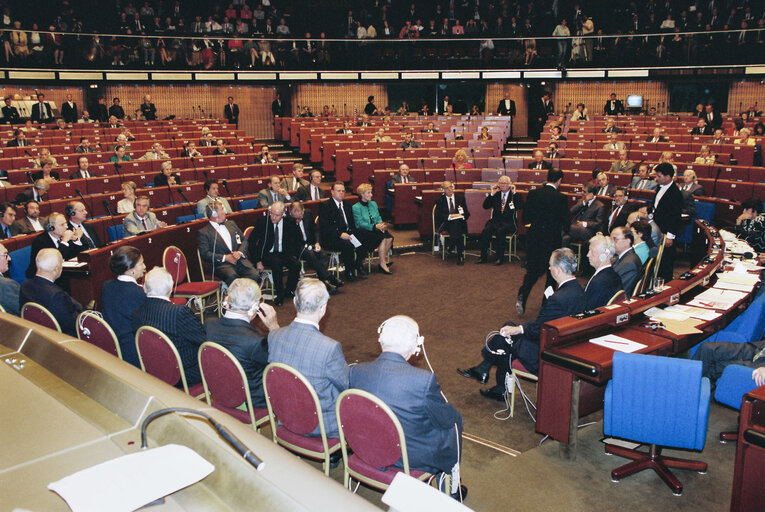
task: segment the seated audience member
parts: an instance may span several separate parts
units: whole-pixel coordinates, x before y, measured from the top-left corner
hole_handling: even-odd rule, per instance
[[[484,126],[485,127],[481,127],[481,131],[478,137],[478,140],[491,140],[493,139],[492,135],[488,132],[488,127]]]
[[[723,144],[725,143],[725,139],[723,130],[720,128],[716,128],[718,129],[715,129],[711,143],[713,145],[718,145]]]
[[[145,275],[143,288],[146,294],[145,301],[133,311],[131,317],[132,328],[135,333],[141,326],[148,326],[156,328],[168,337],[178,351],[188,386],[193,386],[201,382],[201,377],[197,357],[199,346],[206,341],[206,337],[204,328],[192,311],[184,305],[173,304],[170,300],[174,282],[170,273],[162,267],[155,267]],[[181,387],[183,383],[179,382],[175,387]]]
[[[39,217],[40,209],[38,201],[29,201],[24,204],[25,217],[19,219],[14,222],[16,229],[19,234],[29,234],[43,231],[43,227]]]
[[[534,161],[531,162],[528,166],[529,169],[546,170],[552,169],[552,164],[544,160],[544,154],[542,150],[536,149],[533,154]]]
[[[207,340],[217,343],[230,351],[241,365],[247,379],[253,407],[266,408],[262,377],[263,371],[268,364],[268,345],[267,338],[251,325],[252,319],[259,318],[270,332],[279,329],[275,310],[268,304],[262,302],[261,289],[255,281],[245,278],[238,278],[232,282],[223,301],[224,315],[207,320],[204,325]]]
[[[66,205],[65,212],[68,217],[68,229],[73,230],[83,246],[83,250],[97,248],[102,246],[99,236],[91,226],[84,224],[88,217],[88,212],[84,203],[77,201],[72,201]]]
[[[435,473],[440,472],[451,474],[453,483],[450,492],[454,495],[461,493],[464,500],[467,488],[459,489],[459,462],[461,449],[462,415],[443,398],[435,373],[412,366],[407,362],[412,356],[418,354],[423,342],[417,322],[408,316],[398,315],[387,319],[379,328],[379,340],[382,352],[374,361],[357,364],[350,369],[350,387],[364,390],[376,396],[392,409],[404,430],[410,469]],[[400,458],[395,466],[400,468],[402,463]]]
[[[135,209],[136,191],[137,186],[135,182],[131,181],[122,183],[121,188],[124,197],[117,204],[117,213],[121,214],[130,213]]]
[[[131,156],[126,154],[126,147],[123,145],[117,145],[114,150],[115,154],[111,156],[109,162],[111,163],[115,163],[131,161]]]
[[[708,145],[704,145],[700,148],[699,155],[695,158],[694,163],[701,164],[715,164],[717,160],[717,154],[712,153]]]
[[[587,109],[583,103],[578,103],[575,110],[570,119],[572,121],[585,121],[589,120],[588,113]]]
[[[631,213],[629,216],[627,224],[628,226],[632,225],[635,221],[641,219],[647,221],[651,227],[651,239],[653,243],[657,247],[661,245],[664,238],[664,235],[658,225],[653,218],[653,204],[640,204],[637,210]]]
[[[763,212],[762,200],[758,198],[753,198],[742,202],[742,213],[737,217],[736,221],[735,232],[739,238],[745,241],[757,252],[765,252],[765,215]]]
[[[46,195],[49,189],[49,185],[47,181],[43,179],[34,180],[34,184],[18,194],[13,201],[17,204],[23,204],[30,201],[40,202],[44,200],[44,195]]]
[[[89,162],[87,156],[82,156],[78,158],[78,169],[69,176],[69,179],[85,179],[97,176],[89,170]]]
[[[464,265],[464,258],[465,242],[464,237],[467,233],[467,220],[470,215],[464,196],[458,196],[454,194],[455,187],[451,181],[443,181],[442,188],[444,194],[436,200],[434,215],[437,235],[444,233],[449,235],[443,248],[448,253],[451,249],[455,249],[457,253],[457,265]]]
[[[388,135],[385,132],[385,128],[381,127],[379,127],[373,139],[374,142],[391,142],[392,138]]]
[[[628,203],[627,189],[623,187],[619,187],[614,191],[612,210],[607,220],[607,232],[609,233],[614,227],[627,225],[629,216],[634,210],[634,206]]]
[[[353,205],[352,209],[356,230],[355,234],[361,243],[366,254],[377,249],[378,255],[378,270],[384,274],[391,274],[388,264],[388,256],[393,244],[393,237],[390,232],[388,224],[382,221],[376,202],[372,200],[373,190],[371,184],[362,184],[356,189],[360,201]]]
[[[20,316],[20,305],[19,301],[20,285],[14,280],[9,278],[4,275],[8,272],[11,259],[9,251],[0,243],[0,304],[5,312],[16,316]]]
[[[754,137],[750,137],[751,133],[748,128],[742,128],[739,133],[739,137],[733,141],[734,144],[755,146],[757,143]]]
[[[683,184],[681,187],[681,191],[686,192],[694,196],[705,196],[705,191],[702,185],[698,184],[696,174],[692,169],[686,169],[683,174]]]
[[[358,127],[367,127],[372,126],[375,124],[370,121],[369,116],[365,112],[357,122],[356,125]]]
[[[630,186],[631,189],[648,190],[658,190],[658,184],[649,176],[649,164],[645,163],[641,163],[639,166],[637,175],[632,178]]]
[[[653,129],[652,135],[648,136],[645,140],[645,142],[657,143],[662,142],[667,142],[668,138],[662,135],[662,129],[657,127]]]
[[[256,163],[267,164],[272,163],[276,163],[276,159],[273,155],[269,153],[269,148],[266,144],[261,146],[261,151],[259,155],[256,159]]]
[[[494,237],[496,255],[495,266],[504,264],[506,245],[508,235],[515,235],[518,229],[517,220],[517,211],[523,208],[523,199],[517,194],[509,176],[500,176],[497,185],[493,185],[490,192],[486,197],[482,205],[483,209],[492,211],[491,216],[482,230],[480,241],[481,257],[475,262],[479,264],[488,262],[488,253]]]
[[[595,186],[588,182],[582,197],[570,210],[572,220],[569,233],[563,236],[563,245],[567,247],[573,242],[583,242],[588,240],[604,227],[606,219],[606,212],[603,203],[595,197]]]
[[[620,133],[623,131],[617,126],[616,125],[614,119],[610,118],[606,118],[606,123],[604,127],[601,131],[603,133]]]
[[[116,151],[118,146],[123,146],[126,151],[130,151],[132,148],[126,135],[121,133],[115,139],[115,143],[110,148],[111,150]]]
[[[325,430],[327,437],[338,437],[338,430],[335,412],[335,406],[338,395],[349,387],[349,368],[344,357],[340,343],[321,333],[319,323],[326,313],[329,295],[323,283],[317,279],[305,278],[298,283],[294,300],[296,311],[296,317],[289,325],[268,333],[268,363],[285,363],[302,374],[311,384],[316,392],[321,406]],[[320,436],[318,425],[311,435]]]
[[[635,164],[628,159],[628,153],[626,149],[623,149],[618,151],[618,159],[613,162],[608,172],[615,173],[631,173],[635,166]]]
[[[209,130],[209,128],[205,127],[202,130],[202,137],[199,141],[199,146],[204,147],[214,147],[216,143],[213,134]]]
[[[34,182],[41,179],[44,180],[48,183],[50,183],[61,180],[58,172],[52,170],[53,165],[52,160],[48,159],[44,161],[43,160],[41,169],[32,173],[31,178]]]
[[[123,219],[123,229],[125,236],[133,236],[145,232],[152,231],[158,228],[164,228],[168,225],[163,221],[159,221],[154,213],[149,211],[150,205],[150,198],[147,196],[138,196],[135,200],[135,209]]]
[[[610,235],[616,251],[616,259],[612,265],[614,269],[621,279],[622,287],[625,291],[627,298],[631,297],[636,283],[641,276],[642,268],[642,264],[641,260],[632,247],[634,242],[634,237],[631,231],[625,227],[618,227],[613,229]]]
[[[403,139],[399,146],[402,150],[419,148],[419,144],[413,137],[412,132],[406,131],[403,135]]]
[[[565,158],[565,154],[561,153],[558,148],[558,144],[554,142],[550,142],[548,145],[548,149],[544,156],[545,158],[552,159],[556,159]]]
[[[81,305],[76,301],[63,289],[55,283],[60,278],[63,268],[63,259],[61,254],[58,250],[51,248],[45,248],[36,253],[34,262],[35,272],[32,277],[24,281],[21,285],[19,293],[19,308],[28,302],[34,302],[46,308],[56,319],[63,333],[72,336],[76,336],[76,319],[83,309]]]
[[[433,122],[428,122],[426,126],[426,127],[421,130],[421,133],[438,133],[438,128],[436,128]]]
[[[113,330],[118,340],[123,360],[136,367],[141,368],[135,345],[135,331],[132,324],[132,314],[135,309],[144,303],[146,295],[142,286],[138,284],[138,280],[143,278],[146,268],[143,256],[138,248],[126,245],[117,248],[113,253],[110,259],[109,266],[112,273],[116,275],[116,279],[104,282],[102,286],[101,296],[102,304],[101,310],[105,320]]]
[[[732,364],[747,366],[753,368],[752,377],[757,387],[765,385],[765,340],[744,343],[720,342],[703,342],[693,356],[694,360],[702,361],[702,375],[713,381],[718,380],[726,367]]]
[[[622,282],[619,276],[612,267],[611,261],[615,254],[615,248],[611,238],[598,234],[589,240],[589,250],[587,255],[590,265],[596,270],[585,287],[585,310],[593,310],[599,307],[607,305],[613,296],[622,289]]]
[[[549,261],[549,270],[557,285],[557,290],[544,302],[536,319],[519,325],[509,321],[493,336],[482,350],[483,361],[475,367],[456,370],[464,376],[475,379],[482,383],[487,383],[491,366],[497,366],[496,384],[493,388],[480,390],[482,396],[498,401],[504,401],[505,385],[505,378],[511,367],[511,359],[518,359],[529,372],[537,374],[539,366],[539,350],[540,328],[543,323],[581,312],[585,304],[585,295],[584,291],[574,276],[577,266],[576,256],[570,249],[561,248],[553,251]]]
[[[248,258],[248,240],[237,224],[232,220],[227,220],[225,208],[222,203],[216,201],[207,205],[205,214],[210,222],[197,232],[197,246],[202,262],[218,277],[228,284],[238,277],[243,277],[251,279],[257,282],[261,280],[259,274],[255,269],[254,264]]]
[[[658,252],[658,248],[653,243],[651,226],[649,222],[643,219],[638,219],[630,225],[630,229],[633,235],[633,239],[635,242],[633,249],[640,259],[641,262],[644,266],[648,260],[657,256]]]
[[[555,125],[551,127],[550,131],[551,135],[550,136],[550,140],[554,141],[563,140],[567,140],[567,137],[561,134],[562,130],[560,126],[556,125]]]
[[[308,186],[309,182],[303,178],[304,165],[300,163],[294,163],[291,170],[291,175],[284,178],[281,182],[280,187],[288,191],[296,191],[303,187]]]
[[[277,176],[271,176],[267,188],[262,190],[258,194],[258,208],[265,208],[270,206],[277,202],[286,203],[292,199],[287,190],[281,184],[281,179]]]
[[[619,135],[616,133],[611,133],[609,136],[609,141],[603,146],[603,150],[611,151],[615,151],[617,152],[625,148],[624,143],[619,140]]]
[[[321,172],[317,170],[313,170],[310,174],[310,181],[308,185],[299,187],[295,194],[295,200],[302,201],[319,200],[326,197],[326,193],[321,188],[322,176]]]
[[[107,128],[120,128],[123,126],[121,121],[119,120],[117,116],[111,115],[109,116]]]
[[[410,167],[406,164],[401,164],[399,168],[399,172],[391,178],[391,184],[398,184],[417,183],[417,181],[410,176]]]
[[[223,204],[226,214],[232,214],[232,209],[226,198],[220,195],[220,188],[218,180],[212,179],[205,182],[203,186],[206,196],[197,203],[196,210],[197,215],[205,215],[207,206],[213,202],[217,201]]]
[[[346,121],[343,122],[343,127],[335,131],[336,134],[353,134],[353,132],[350,125],[350,122]]]
[[[154,187],[166,186],[173,185],[180,185],[181,183],[180,175],[177,173],[173,173],[172,165],[173,164],[169,161],[161,163],[161,170],[159,174],[154,178]]]
[[[212,153],[214,155],[231,155],[235,154],[235,152],[226,147],[225,139],[218,139],[216,142],[216,146]]]
[[[30,141],[26,139],[26,135],[24,129],[15,129],[13,132],[13,138],[6,143],[6,147],[20,147],[31,146]]]
[[[270,205],[267,214],[258,220],[249,238],[249,257],[259,272],[263,272],[266,265],[270,268],[272,273],[275,293],[274,304],[278,306],[282,305],[284,298],[292,298],[299,278],[300,270],[300,263],[295,259],[290,257],[284,212],[286,205],[282,202],[278,201]],[[287,270],[287,282],[285,287],[283,279],[285,266]]]
[[[45,147],[40,149],[37,159],[36,157],[32,162],[34,167],[41,168],[46,160],[50,161],[53,167],[58,167],[59,165],[56,159],[51,154],[49,149]]]
[[[35,259],[38,252],[47,248],[55,248],[61,253],[64,260],[70,259],[78,255],[85,247],[79,239],[80,233],[69,229],[67,219],[63,214],[53,212],[44,220],[43,225],[44,231],[32,240],[30,259],[30,264],[26,272],[26,276],[31,279],[36,273],[36,264]],[[62,279],[57,284],[68,291],[68,280]]]
[[[707,125],[706,118],[700,117],[697,122],[697,126],[692,129],[690,133],[692,135],[713,135],[713,131],[712,127]]]
[[[607,196],[614,197],[615,189],[614,185],[608,183],[608,175],[604,172],[600,172],[596,174],[595,182],[596,180],[596,195],[601,196]]]
[[[331,189],[331,199],[320,203],[318,212],[319,220],[320,239],[323,247],[331,251],[341,252],[341,262],[346,268],[344,280],[352,283],[358,277],[363,279],[367,274],[363,267],[364,251],[363,247],[354,248],[350,238],[356,234],[356,228],[351,207],[343,202],[345,195],[345,185],[341,182],[335,182]]]
[[[458,149],[455,153],[453,160],[453,169],[471,169],[473,168],[472,164],[468,160],[467,153],[462,149]]]
[[[342,287],[344,283],[331,274],[328,269],[329,255],[322,248],[318,240],[314,218],[312,212],[305,209],[300,201],[294,201],[290,207],[290,218],[295,222],[287,222],[285,229],[286,242],[285,246],[289,256],[297,260],[302,260],[317,273],[317,277],[325,284],[331,295],[337,293],[337,288]]]
[[[0,239],[7,239],[21,234],[15,222],[16,220],[16,208],[10,203],[0,203],[0,227]]]
[[[97,121],[92,118],[91,118],[88,111],[87,110],[83,110],[83,114],[82,115],[77,121],[78,124],[93,123]]]
[[[91,145],[89,139],[86,137],[80,137],[80,144],[75,148],[74,153],[91,153],[96,152],[96,148]]]
[[[138,159],[140,160],[148,160],[169,159],[170,157],[164,150],[159,142],[155,142],[152,146],[151,150],[147,152]]]
[[[195,158],[203,156],[201,152],[196,148],[196,143],[193,141],[189,141],[184,144],[184,148],[180,155],[181,157],[186,158]]]

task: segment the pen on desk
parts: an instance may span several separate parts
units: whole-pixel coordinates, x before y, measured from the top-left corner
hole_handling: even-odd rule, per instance
[[[629,345],[629,343],[625,342],[618,341],[616,340],[612,340],[606,339],[605,342],[615,344],[625,345]]]

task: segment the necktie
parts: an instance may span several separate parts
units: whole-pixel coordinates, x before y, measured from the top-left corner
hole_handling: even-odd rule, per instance
[[[278,200],[277,194],[272,192],[273,202],[277,202]]]
[[[319,199],[318,188],[314,186],[312,186],[312,197],[314,200],[318,200]]]
[[[342,215],[345,223],[346,228],[349,226],[347,218],[343,207],[342,204],[338,204],[338,207],[341,212]]]
[[[307,241],[307,237],[304,225],[302,220],[298,222],[298,224],[301,230],[302,235],[304,242]]]
[[[456,213],[456,211],[454,205],[453,198],[449,197],[451,198],[448,198],[449,206],[449,213],[452,214]]]
[[[81,226],[83,231],[83,235],[82,240],[87,249],[95,248],[95,244],[89,236],[87,232],[84,228],[84,226]]]
[[[501,212],[504,213],[505,207],[506,205],[507,195],[503,193],[501,196],[501,206],[502,204]]]
[[[406,177],[404,177],[403,182],[405,184],[409,183],[408,182],[408,178]]]
[[[9,228],[6,226],[4,226],[4,232],[5,238],[10,238],[11,236]]]
[[[147,224],[145,218],[142,218],[141,220],[144,230],[148,230]]]
[[[279,224],[277,223],[278,224],[274,224],[274,251],[278,253],[282,252],[281,251],[281,241],[279,235]]]
[[[622,207],[620,205],[614,212],[612,216],[611,221],[609,227],[609,232],[613,225],[616,219],[619,215]]]
[[[537,169],[540,170],[542,169],[542,166],[541,162],[537,164]]]

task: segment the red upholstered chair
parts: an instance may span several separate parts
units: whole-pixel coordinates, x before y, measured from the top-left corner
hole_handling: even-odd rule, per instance
[[[404,432],[402,427],[394,412],[377,397],[370,393],[359,389],[350,389],[341,393],[336,402],[336,412],[344,464],[344,485],[350,489],[352,478],[379,490],[386,490],[396,475],[402,472],[424,482],[430,480],[434,475],[425,471],[410,470]],[[391,467],[402,458],[403,469]],[[349,447],[353,454],[349,456]]]
[[[267,408],[254,408],[253,405],[246,375],[240,363],[231,352],[224,347],[214,342],[204,342],[198,352],[198,360],[204,388],[205,398],[208,404],[232,416],[242,422],[251,425],[256,431],[263,424],[269,421]],[[239,409],[242,404],[246,404],[246,410]]]
[[[513,359],[511,365],[511,369],[510,376],[511,374],[510,405],[510,417],[514,417],[514,408],[516,391],[516,387],[523,393],[520,387],[520,384],[517,378],[523,378],[534,382],[538,382],[538,377],[525,368],[525,366],[517,359]]]
[[[116,335],[112,329],[104,319],[98,313],[87,310],[80,313],[77,319],[76,330],[79,339],[86,341],[111,354],[120,359],[122,359],[120,346]]]
[[[149,326],[142,326],[137,331],[135,337],[136,348],[143,371],[173,386],[182,381],[183,390],[192,397],[199,398],[204,394],[204,386],[201,382],[189,388],[187,382],[181,359],[177,349],[166,335],[157,329]]]
[[[163,253],[162,259],[164,268],[170,273],[173,279],[174,285],[173,295],[177,298],[183,298],[198,297],[202,300],[210,297],[215,296],[218,313],[220,317],[220,287],[218,281],[213,281],[191,282],[186,258],[183,252],[177,246],[168,246]],[[204,306],[201,311],[201,321],[204,322]]]
[[[28,302],[21,306],[21,318],[51,329],[62,332],[59,324],[55,317],[43,306],[34,302]]]
[[[321,406],[313,386],[301,373],[286,364],[278,363],[271,363],[266,368],[263,375],[263,384],[271,427],[274,442],[299,455],[322,461],[325,474],[329,475],[331,455],[340,449],[340,440],[335,438],[327,438],[324,423]],[[319,426],[320,437],[307,437]]]

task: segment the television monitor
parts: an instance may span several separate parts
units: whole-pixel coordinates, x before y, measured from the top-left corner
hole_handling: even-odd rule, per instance
[[[628,108],[634,109],[643,107],[643,99],[642,95],[628,95],[626,100]]]

